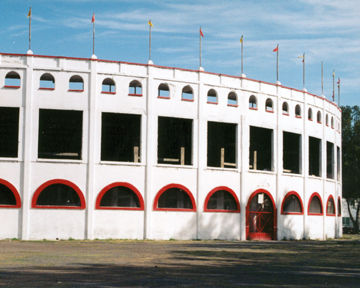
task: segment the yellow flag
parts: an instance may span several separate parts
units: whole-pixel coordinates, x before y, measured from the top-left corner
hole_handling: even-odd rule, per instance
[[[149,26],[153,27],[153,25],[150,19],[148,22]]]
[[[240,43],[243,43],[243,34],[240,39]]]
[[[27,17],[31,17],[32,13],[31,8],[30,6],[29,11]]]

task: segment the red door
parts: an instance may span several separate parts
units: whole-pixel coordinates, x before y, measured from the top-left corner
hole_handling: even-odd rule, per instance
[[[273,201],[270,194],[266,191],[262,190],[253,193],[250,198],[247,207],[247,239],[252,240],[271,240],[276,238],[276,232],[275,209]]]

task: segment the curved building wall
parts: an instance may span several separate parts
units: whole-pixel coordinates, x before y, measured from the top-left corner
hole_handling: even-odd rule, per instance
[[[0,157],[0,178],[9,182],[20,192],[21,208],[0,208],[1,217],[8,220],[0,226],[0,238],[43,239],[80,239],[111,238],[144,239],[250,239],[254,237],[278,239],[321,239],[341,237],[341,216],[326,216],[326,203],[330,194],[336,199],[341,196],[341,167],[340,163],[341,143],[341,111],[335,104],[321,97],[299,90],[251,79],[191,70],[112,61],[29,55],[0,54],[0,107],[19,107],[18,157]],[[50,159],[39,156],[40,125],[44,125],[40,119],[41,111],[50,109],[80,112],[82,121],[81,125],[81,148],[78,158],[64,159]],[[108,161],[102,155],[103,113],[115,113],[136,115],[140,119],[137,161]],[[86,207],[77,209],[68,209],[61,207],[46,209],[34,207],[32,203],[34,193],[41,184],[53,179],[62,179],[70,181],[79,187],[85,199]],[[158,158],[158,144],[159,119],[164,117],[185,119],[179,127],[186,126],[188,130],[181,137],[191,137],[191,147],[186,149],[184,163],[172,162],[162,163]],[[136,187],[145,202],[142,210],[95,209],[97,196],[104,187],[115,182],[126,182]],[[159,191],[168,184],[184,185],[194,198],[194,209],[155,209],[154,202]],[[204,205],[207,194],[216,187],[227,187],[235,193],[240,204],[240,211],[205,212]],[[209,165],[209,136],[218,135],[210,140],[226,147],[229,141],[226,134],[221,134],[224,129],[234,129],[231,163],[226,164],[226,151],[215,150],[226,165]],[[253,211],[248,202],[251,195],[258,190],[267,192],[273,200],[272,212],[263,210],[263,216]],[[295,191],[301,199],[304,208],[301,214],[283,214],[281,205],[288,191]],[[270,167],[257,169],[254,158],[261,159],[262,147],[253,149],[252,131],[256,131],[257,142],[270,142]],[[283,153],[288,138],[298,147],[297,174],[283,168],[284,158],[293,160]],[[309,152],[315,145],[309,143],[309,137],[319,139],[319,176],[311,176],[309,169]],[[320,195],[323,207],[322,215],[308,215],[309,200],[314,191]],[[5,77],[9,71],[18,72],[20,79],[20,87],[7,87]],[[40,88],[40,77],[49,72],[55,79],[54,88]],[[83,89],[69,89],[69,79],[74,75],[80,75],[83,81]],[[129,95],[129,83],[136,79],[141,85],[141,95]],[[182,89],[188,85],[192,88],[193,99],[182,99]],[[158,95],[159,84],[168,84],[169,96]],[[103,91],[103,81],[107,78],[112,79],[115,85],[108,91]],[[328,177],[328,156],[331,150],[332,179]],[[263,197],[268,194],[262,192],[256,203],[264,209]],[[256,107],[249,108],[249,97],[256,96]],[[228,94],[234,91],[237,101],[228,101]],[[216,99],[207,96],[210,89],[216,90]],[[267,99],[271,99],[272,107],[266,110]],[[214,132],[209,132],[210,122],[216,126]],[[282,110],[284,101],[288,104],[287,112]],[[320,123],[316,119],[318,110],[321,114]],[[259,224],[257,233],[250,232]],[[300,107],[300,114],[296,115],[296,107]],[[308,115],[310,107],[312,111],[312,120]],[[266,219],[273,223],[267,228]],[[263,127],[269,130],[255,130]],[[266,229],[272,230],[265,235]]]

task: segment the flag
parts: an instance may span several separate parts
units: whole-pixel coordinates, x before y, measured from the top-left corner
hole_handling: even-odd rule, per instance
[[[32,13],[31,7],[30,6],[29,11],[27,17],[31,17]]]
[[[152,21],[150,20],[149,19],[148,24],[150,27],[153,27]]]
[[[243,34],[240,39],[240,43],[243,43]]]
[[[279,45],[277,45],[276,48],[273,49],[273,52],[278,52]]]
[[[95,23],[95,13],[93,13],[91,23]]]
[[[204,37],[204,35],[200,26],[200,36],[203,37]]]
[[[340,84],[340,79],[339,77],[337,83],[339,87]]]
[[[301,55],[296,58],[298,58],[302,59],[303,64],[304,62],[304,57],[305,56]]]

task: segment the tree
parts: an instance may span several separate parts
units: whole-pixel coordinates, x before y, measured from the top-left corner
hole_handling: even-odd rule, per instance
[[[360,194],[360,106],[342,106],[342,111],[342,176],[343,196],[346,200],[351,221],[352,221],[355,233],[359,233]],[[350,206],[355,207],[355,215],[352,214],[350,210]]]

